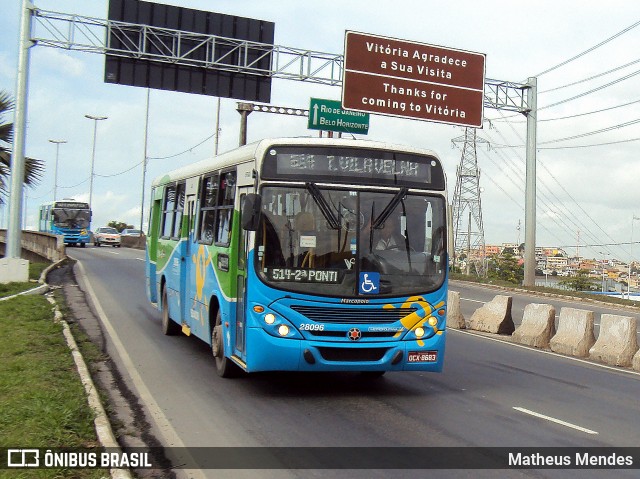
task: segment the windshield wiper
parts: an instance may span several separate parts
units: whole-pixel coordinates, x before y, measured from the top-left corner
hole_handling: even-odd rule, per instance
[[[329,224],[331,229],[340,229],[339,223],[326,200],[317,186],[313,183],[307,182],[305,186],[318,206],[321,212]]]
[[[384,209],[372,224],[372,229],[378,229],[385,221],[390,215],[398,204],[398,203],[404,199],[408,191],[408,187],[401,187],[400,189],[390,201]]]

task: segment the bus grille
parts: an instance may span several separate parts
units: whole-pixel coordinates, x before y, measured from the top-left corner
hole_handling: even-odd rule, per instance
[[[347,338],[347,333],[344,331],[326,331],[304,331],[314,337],[337,338]],[[391,338],[395,337],[398,331],[376,331],[372,332],[368,331],[362,331],[362,339],[369,338]]]
[[[323,359],[327,361],[345,361],[350,362],[373,361],[380,361],[388,350],[387,348],[343,348],[321,347],[317,347]]]
[[[303,315],[308,319],[316,322],[335,323],[393,323],[399,321],[417,310],[415,308],[392,308],[388,309],[376,308],[324,308],[294,305],[290,308]]]

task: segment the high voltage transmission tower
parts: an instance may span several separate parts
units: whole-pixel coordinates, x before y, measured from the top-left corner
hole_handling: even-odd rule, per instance
[[[462,155],[456,174],[456,185],[453,200],[454,254],[454,262],[460,265],[460,258],[464,255],[466,266],[466,274],[473,273],[483,277],[486,273],[485,254],[485,244],[482,214],[479,179],[480,175],[477,162],[476,143],[489,143],[485,140],[477,137],[475,128],[465,128],[464,136],[452,139],[453,144],[463,142]]]

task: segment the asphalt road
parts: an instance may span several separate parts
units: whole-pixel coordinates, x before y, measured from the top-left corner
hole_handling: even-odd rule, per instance
[[[420,373],[388,373],[381,379],[366,381],[352,374],[261,373],[230,380],[217,377],[209,346],[199,340],[184,336],[168,337],[161,334],[159,312],[147,302],[144,290],[144,252],[135,249],[92,248],[67,250],[68,254],[79,261],[78,281],[94,301],[110,343],[109,350],[130,388],[136,393],[159,440],[167,446],[346,447],[368,446],[421,447],[640,447],[640,374],[627,369],[612,368],[515,345],[510,342],[470,332],[449,330],[444,372],[440,374]],[[483,470],[428,471],[422,470],[296,470],[284,471],[193,471],[188,477],[193,477],[272,477],[637,477],[638,471],[589,470]],[[456,282],[450,287],[461,292],[462,311],[468,318],[473,310],[499,292]],[[517,324],[526,302],[547,302],[518,295],[514,299],[514,320]]]

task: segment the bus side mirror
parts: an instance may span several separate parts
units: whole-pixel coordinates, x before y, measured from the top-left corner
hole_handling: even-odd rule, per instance
[[[261,197],[259,194],[251,193],[245,196],[242,211],[242,217],[241,225],[244,230],[251,231],[257,231],[260,217],[261,205]]]

